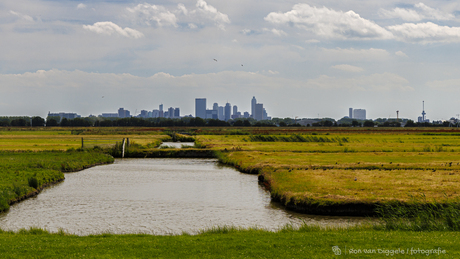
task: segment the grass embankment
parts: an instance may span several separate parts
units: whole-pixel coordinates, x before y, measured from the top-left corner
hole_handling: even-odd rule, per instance
[[[24,198],[35,195],[45,186],[52,183],[63,180],[64,176],[63,172],[71,172],[81,170],[95,165],[109,163],[113,162],[113,157],[102,153],[98,151],[84,151],[54,152],[50,151],[38,152],[30,152],[0,152],[0,211],[8,209],[9,205]]]
[[[219,228],[196,235],[164,236],[138,235],[115,235],[107,234],[83,237],[63,234],[50,234],[44,231],[35,229],[16,233],[4,232],[0,233],[0,255],[4,258],[155,258],[342,258],[385,258],[392,257],[424,258],[428,256],[438,258],[460,258],[459,235],[455,232],[441,232],[385,231],[375,230],[369,227],[358,227],[354,228],[325,230],[317,227],[304,227],[299,230],[294,230],[286,228],[275,233],[261,230],[240,230],[229,228]],[[338,256],[333,253],[340,251],[342,255]]]
[[[306,213],[346,215],[372,215],[377,205],[394,203],[409,204],[411,195],[424,194],[429,202],[434,201],[444,203],[446,198],[450,198],[449,204],[457,203],[460,195],[458,188],[460,180],[460,137],[452,133],[388,132],[384,134],[362,131],[351,133],[333,133],[306,135],[219,136],[199,136],[198,140],[212,150],[223,150],[219,158],[223,162],[234,166],[243,172],[260,174],[259,179],[264,181],[274,199],[282,201],[288,208]]]
[[[156,147],[161,143],[161,139],[168,136],[158,129],[132,128],[62,128],[51,128],[16,128],[8,130],[4,128],[0,131],[0,150],[9,151],[22,151],[26,150],[31,151],[59,150],[64,151],[70,148],[81,148],[82,144],[82,137],[84,140],[84,147],[102,146],[113,145],[117,142],[121,142],[123,138],[129,138],[131,142],[139,144],[150,148]]]

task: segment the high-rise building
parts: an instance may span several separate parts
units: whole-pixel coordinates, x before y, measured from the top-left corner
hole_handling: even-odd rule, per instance
[[[244,112],[243,118],[244,117],[245,118],[249,118],[250,116],[248,112]]]
[[[124,108],[119,108],[118,111],[118,117],[121,118],[126,118],[131,117],[130,112],[129,110],[124,110]]]
[[[221,120],[225,120],[224,111],[224,107],[222,106],[218,106],[218,119]]]
[[[366,110],[364,109],[354,109],[353,112],[353,118],[355,119],[362,120],[366,120]]]
[[[159,117],[164,117],[163,104],[160,104],[159,107]]]
[[[264,107],[263,109],[263,104],[261,104],[257,103],[255,106],[255,115],[254,119],[260,121],[258,120],[263,120],[263,113]]]
[[[224,117],[225,115],[225,121],[226,121],[230,120],[231,116],[231,105],[230,103],[226,103],[225,108],[225,112]]]
[[[174,118],[174,109],[175,108],[171,107],[169,109],[168,107],[168,112],[169,118]]]
[[[350,119],[353,118],[353,108],[349,108],[349,116],[348,116]]]
[[[255,97],[254,95],[251,101],[251,117],[255,119],[255,110],[256,106],[255,108],[257,102]]]
[[[238,112],[238,108],[235,104],[233,107],[233,111],[232,118],[234,119],[239,118]]]
[[[156,110],[152,110],[152,117],[155,118],[160,117],[160,111],[155,109]]]
[[[206,98],[196,98],[195,101],[195,117],[199,117],[203,119],[207,118],[206,117]]]
[[[140,116],[138,117],[147,118],[148,116],[148,111],[146,110],[141,110]]]
[[[214,103],[213,106],[213,110],[218,110],[218,103]]]
[[[176,118],[180,118],[180,108],[175,108],[174,111],[174,117]]]
[[[268,115],[265,108],[263,108],[263,120],[267,120],[268,119]]]

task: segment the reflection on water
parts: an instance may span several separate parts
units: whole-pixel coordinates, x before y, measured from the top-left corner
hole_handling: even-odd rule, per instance
[[[162,147],[179,148],[182,148],[184,146],[194,146],[195,143],[193,142],[164,142],[160,145],[160,149]]]
[[[359,218],[349,218],[310,216],[285,211],[275,203],[271,203],[269,193],[257,182],[257,176],[243,174],[231,168],[219,166],[216,159],[117,159],[114,164],[95,167],[80,172],[65,174],[66,180],[60,184],[47,188],[38,196],[13,205],[7,213],[0,214],[0,228],[7,230],[17,230],[22,228],[37,227],[55,232],[62,228],[65,232],[84,235],[108,232],[115,233],[179,234],[183,232],[194,233],[215,226],[257,227],[274,230],[287,224],[299,225],[304,221],[308,223],[332,225],[353,223],[363,220]]]

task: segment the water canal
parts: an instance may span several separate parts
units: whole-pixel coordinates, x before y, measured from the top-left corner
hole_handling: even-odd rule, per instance
[[[300,225],[303,221],[309,224],[332,225],[347,225],[362,221],[362,218],[352,218],[315,216],[299,214],[287,211],[277,204],[270,201],[270,194],[258,183],[257,176],[243,174],[232,168],[220,165],[216,159],[117,159],[114,164],[95,167],[75,173],[67,173],[65,181],[42,191],[38,196],[13,205],[8,212],[0,214],[0,228],[4,230],[18,230],[22,228],[39,227],[55,233],[60,229],[68,233],[83,235],[103,233],[143,233],[160,235],[179,234],[185,231],[192,234],[216,226],[258,227],[270,230],[275,230],[287,224]]]

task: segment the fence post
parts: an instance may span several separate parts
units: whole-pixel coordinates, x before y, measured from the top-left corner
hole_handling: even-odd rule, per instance
[[[130,147],[130,141],[128,137],[127,140],[127,147]]]
[[[122,147],[122,158],[124,158],[125,146],[125,138],[123,138]]]
[[[84,146],[84,140],[82,136],[81,141],[81,147],[83,150]]]

